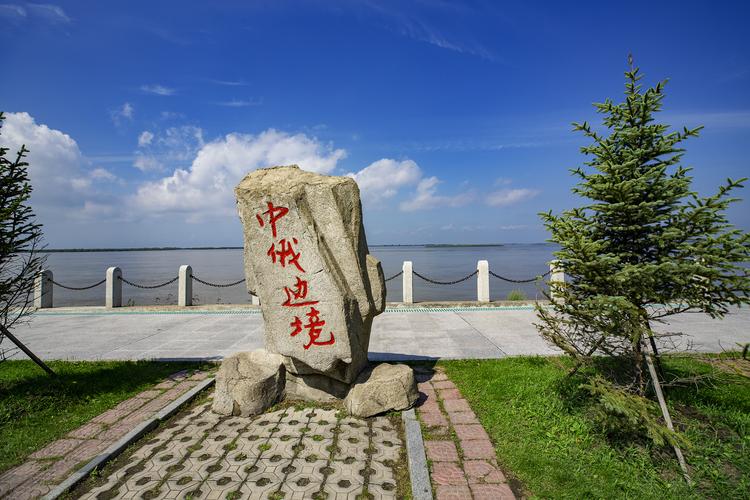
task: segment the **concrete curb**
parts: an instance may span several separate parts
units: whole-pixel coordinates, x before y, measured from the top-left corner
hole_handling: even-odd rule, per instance
[[[415,411],[413,408],[401,413],[405,429],[408,463],[413,496],[414,500],[432,500],[433,498],[425,451],[420,424],[416,417]]]
[[[66,493],[88,477],[92,471],[102,466],[119,455],[131,444],[148,432],[157,427],[160,423],[173,415],[183,406],[191,401],[201,392],[214,384],[215,378],[210,378],[203,381],[164,408],[150,419],[139,425],[81,468],[74,472],[64,481],[42,498],[46,500],[54,500]]]

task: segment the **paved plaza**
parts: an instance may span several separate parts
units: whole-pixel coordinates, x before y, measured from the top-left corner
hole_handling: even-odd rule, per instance
[[[103,483],[85,492],[73,492],[85,499],[118,498],[282,499],[287,500],[325,498],[329,500],[352,499],[398,499],[397,481],[394,468],[402,462],[403,445],[399,434],[397,418],[380,417],[364,420],[345,416],[344,412],[335,409],[285,408],[253,417],[223,417],[212,412],[208,401],[177,417],[142,444],[119,460],[113,470],[107,470]]]
[[[125,308],[114,310],[93,308],[63,308],[39,311],[28,325],[15,328],[16,335],[41,357],[47,359],[91,360],[102,359],[220,359],[235,352],[263,348],[263,320],[258,308],[198,308],[186,310],[177,308]],[[416,307],[390,307],[374,320],[369,351],[370,360],[390,360],[484,358],[499,358],[510,355],[547,355],[558,353],[542,339],[535,328],[536,314],[532,307],[450,307],[428,308]],[[700,313],[685,313],[670,318],[666,324],[655,325],[659,332],[683,332],[676,347],[703,352],[718,352],[729,349],[737,349],[737,343],[750,342],[750,308],[733,309],[724,319],[717,320]]]

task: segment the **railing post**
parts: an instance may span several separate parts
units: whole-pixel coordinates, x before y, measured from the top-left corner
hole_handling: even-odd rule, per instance
[[[402,269],[403,273],[402,277],[403,303],[408,304],[413,304],[413,288],[412,261],[404,261]]]
[[[260,301],[259,297],[253,294],[251,294],[251,301],[252,305],[260,305]]]
[[[51,270],[40,270],[35,279],[34,296],[34,306],[37,308],[53,308],[53,274]]]
[[[477,262],[477,302],[490,302],[489,281],[489,266],[487,260],[481,260]]]
[[[554,283],[558,283],[565,284],[565,276],[564,272],[560,266],[559,268],[559,260],[554,260],[550,262],[550,284]],[[556,298],[556,294],[554,293],[554,289],[550,286],[550,299],[554,301]]]
[[[106,292],[105,305],[107,308],[122,307],[122,280],[121,282],[122,273],[120,267],[108,267],[106,274]]]
[[[179,267],[178,278],[178,306],[183,307],[192,306],[192,269],[190,265],[182,265]]]

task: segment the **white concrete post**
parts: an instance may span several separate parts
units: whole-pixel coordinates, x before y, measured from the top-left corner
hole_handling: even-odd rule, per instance
[[[489,281],[489,266],[487,260],[481,260],[477,262],[477,302],[490,302]]]
[[[251,294],[251,301],[252,305],[260,305],[260,301],[259,297],[253,294]]]
[[[403,303],[409,304],[413,303],[413,292],[412,285],[413,281],[412,268],[412,261],[404,261],[402,269],[403,273],[402,278]]]
[[[192,306],[192,269],[190,265],[182,265],[179,267],[178,278],[178,306],[184,307],[188,306]]]
[[[53,308],[53,274],[51,270],[40,270],[35,279],[34,298],[34,306],[37,308]]]
[[[122,273],[120,267],[111,267],[107,269],[106,276],[106,292],[105,305],[107,308],[122,307],[122,280],[121,282]]]
[[[565,284],[565,275],[563,270],[558,266],[559,260],[554,260],[550,262],[550,283],[555,282]],[[550,298],[555,301],[555,294],[551,287],[550,290]]]

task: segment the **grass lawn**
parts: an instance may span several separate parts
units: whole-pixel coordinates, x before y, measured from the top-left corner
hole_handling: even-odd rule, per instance
[[[667,389],[667,396],[675,425],[684,431],[692,446],[684,452],[696,487],[688,487],[682,478],[671,448],[657,449],[642,441],[617,439],[604,435],[588,416],[588,399],[578,387],[581,379],[566,379],[566,367],[570,366],[569,360],[560,358],[518,357],[499,360],[448,361],[440,363],[471,405],[494,442],[500,464],[523,484],[531,496],[552,498],[750,498],[750,377],[722,372],[712,383],[694,387]],[[709,372],[711,366],[696,359],[665,358],[664,368],[667,373]]]
[[[15,361],[11,360],[0,363],[0,472],[20,463],[30,454],[122,401],[159,382],[172,373],[185,369],[194,369],[201,365],[196,363],[138,362],[114,361],[90,362],[76,362],[54,361],[48,364],[60,377],[52,378],[32,362],[23,360]]]

